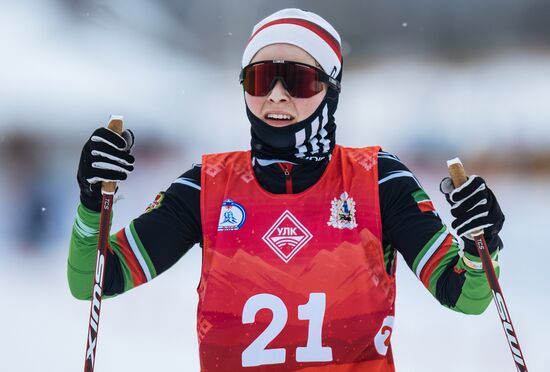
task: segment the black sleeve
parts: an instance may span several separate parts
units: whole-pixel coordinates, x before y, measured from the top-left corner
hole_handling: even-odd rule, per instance
[[[414,260],[427,242],[443,227],[443,223],[437,214],[429,211],[425,212],[420,210],[414,198],[413,194],[423,189],[414,175],[395,155],[381,151],[378,158],[379,184],[379,189],[383,236],[383,243],[385,247],[390,245],[402,254],[408,266],[412,268]]]
[[[183,174],[165,191],[164,196],[160,205],[143,214],[133,222],[137,233],[152,261],[158,274],[166,270],[182,257],[191,247],[202,240],[202,232],[200,210],[200,167],[196,166]]]
[[[202,231],[200,209],[200,183],[201,169],[199,165],[189,170],[176,179],[165,192],[159,193],[156,200],[151,204],[147,211],[133,221],[136,232],[154,266],[157,275],[165,271],[178,261],[196,243],[202,243]],[[111,253],[106,268],[105,294],[112,295],[124,292],[124,281],[119,257]]]
[[[425,194],[420,183],[413,174],[395,155],[380,151],[378,165],[379,173],[379,189],[383,234],[383,245],[386,251],[392,252],[396,250],[401,253],[408,266],[414,271],[414,263],[430,240],[443,229],[443,223],[435,210],[430,210],[430,203],[423,209],[419,208],[415,195]],[[464,273],[455,271],[454,268],[460,256],[456,255],[445,262],[440,263],[444,266],[435,288],[429,290],[441,304],[451,307],[455,305],[461,293],[465,280]],[[458,250],[456,239],[454,243],[456,252]]]

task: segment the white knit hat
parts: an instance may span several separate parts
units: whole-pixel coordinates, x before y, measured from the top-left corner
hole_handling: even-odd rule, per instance
[[[326,73],[334,77],[338,75],[342,67],[341,40],[339,34],[326,20],[314,13],[294,8],[287,8],[274,13],[255,25],[250,39],[245,49],[242,60],[242,67],[248,65],[258,51],[265,46],[277,43],[287,43],[300,47],[310,54],[321,66]]]

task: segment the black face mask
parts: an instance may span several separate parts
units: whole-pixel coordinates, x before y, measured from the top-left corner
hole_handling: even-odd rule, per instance
[[[256,116],[246,107],[247,116],[251,124],[251,149],[253,158],[260,160],[280,160],[298,164],[305,164],[318,162],[330,158],[335,145],[335,137],[336,125],[334,117],[338,102],[339,93],[329,88],[325,97],[314,113],[307,118],[297,123],[283,127],[275,127],[271,126]],[[338,80],[342,77],[340,73]]]

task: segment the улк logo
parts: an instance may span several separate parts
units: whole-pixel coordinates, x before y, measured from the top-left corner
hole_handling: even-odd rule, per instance
[[[341,194],[339,199],[336,198],[335,197],[331,203],[331,215],[327,225],[335,228],[342,229],[346,228],[351,229],[357,227],[357,224],[355,214],[356,211],[355,206],[355,201],[345,192]]]
[[[286,210],[272,226],[262,238],[271,249],[287,264],[298,252],[302,248],[311,240],[313,236],[298,220],[290,211]]]
[[[227,199],[223,201],[221,209],[218,227],[218,231],[230,231],[239,230],[243,225],[246,219],[246,214],[245,210],[242,205],[230,199]]]

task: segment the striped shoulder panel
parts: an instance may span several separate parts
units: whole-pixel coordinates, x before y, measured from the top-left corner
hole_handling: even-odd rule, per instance
[[[153,279],[157,274],[154,266],[135,229],[132,221],[128,226],[118,231],[115,235],[111,237],[111,247],[117,254],[121,261],[124,280],[124,291],[136,287]]]
[[[378,158],[393,160],[394,160],[401,163],[400,159],[395,155],[391,153],[384,151],[380,150],[378,153]]]
[[[412,178],[421,190],[422,187],[419,181],[414,175],[401,161],[397,156],[391,153],[380,150],[378,153],[378,159],[382,161],[389,161],[393,163],[392,167],[387,167],[395,170],[384,172],[379,174],[379,185],[380,185],[392,180],[405,177]],[[379,171],[383,168],[387,168],[379,166]],[[397,169],[395,169],[397,165]]]
[[[173,183],[176,183],[184,185],[195,189],[200,191],[201,190],[201,186],[198,184],[196,180],[191,178],[185,177],[179,177],[181,178],[177,178]]]
[[[387,173],[381,177],[379,179],[379,185],[383,184],[394,179],[401,178],[412,178],[417,185],[418,185],[419,189],[423,189],[420,183],[417,178],[416,178],[412,172],[403,170],[399,170],[397,171],[392,171]]]

